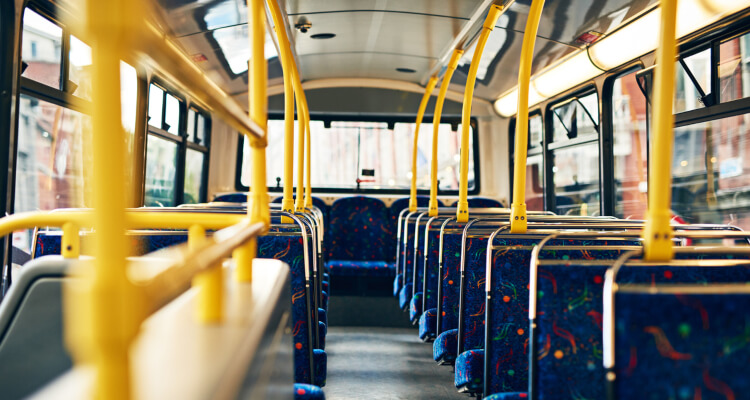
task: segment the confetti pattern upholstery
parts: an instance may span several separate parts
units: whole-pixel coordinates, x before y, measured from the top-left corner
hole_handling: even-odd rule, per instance
[[[457,352],[457,343],[458,329],[450,329],[438,335],[433,345],[433,359],[440,364],[453,364],[456,358]]]
[[[440,273],[439,301],[437,306],[438,316],[438,334],[458,327],[458,321],[460,278],[460,263],[462,239],[462,233],[451,233],[445,232],[443,240],[442,269]]]
[[[410,304],[411,299],[412,295],[413,286],[411,282],[407,282],[401,289],[399,293],[399,305],[402,310],[406,310],[406,309]]]
[[[463,293],[459,310],[459,332],[458,336],[459,352],[482,349],[484,348],[485,300],[486,251],[489,237],[467,237],[466,242],[464,269],[465,278],[460,283]]]
[[[484,356],[484,351],[483,349],[465,351],[459,355],[455,362],[455,375],[454,384],[459,390],[471,393],[478,393],[482,391]]]
[[[485,397],[484,396],[484,400],[525,400],[529,398],[528,393],[524,392],[509,392],[507,393],[501,393],[495,394]]]
[[[327,248],[328,260],[369,261],[385,261],[390,258],[391,253],[388,253],[387,244],[393,236],[388,225],[388,211],[383,202],[378,199],[361,196],[339,198],[332,205],[330,215],[331,222],[327,235],[331,240]]]
[[[329,260],[327,265],[333,275],[340,276],[367,276],[372,277],[376,276],[385,277],[393,277],[395,274],[395,266],[394,266],[383,261],[360,261],[338,260]]]
[[[398,220],[400,212],[408,207],[409,201],[409,197],[399,198],[392,203],[389,208],[389,220],[390,230],[393,234],[389,249],[391,256],[389,259],[390,262],[396,262],[396,250],[398,246],[396,239],[398,228]],[[428,207],[429,203],[429,196],[420,195],[422,196],[417,196],[417,207]],[[442,202],[438,200],[439,207],[443,206]]]
[[[323,391],[320,387],[314,385],[306,384],[294,383],[294,396],[295,400],[325,400],[325,395]]]
[[[750,353],[750,294],[723,294],[687,295],[659,294],[651,295],[618,293],[616,297],[615,325],[616,329],[616,360],[617,379],[614,386],[617,398],[665,399],[674,398],[698,399],[745,399],[750,391],[750,379],[747,374],[747,365]]]
[[[468,199],[468,204],[470,208],[499,208],[503,205],[498,201],[493,199],[481,197],[473,197]]]
[[[327,377],[327,356],[325,350],[315,349],[313,354],[315,367],[314,382],[313,382],[316,386],[323,387],[325,386]]]
[[[425,259],[424,267],[423,302],[423,309],[430,310],[428,309],[437,308],[438,298],[438,286],[440,281],[439,274],[440,228],[445,218],[438,218],[429,226],[429,230],[426,229],[427,234],[426,238],[427,242],[427,249],[424,255]]]
[[[422,292],[418,292],[412,296],[410,303],[409,310],[409,318],[412,323],[417,322],[422,313]]]
[[[394,297],[398,297],[400,292],[402,279],[403,275],[399,273],[395,275],[393,286],[393,295]],[[394,268],[395,270],[395,266],[394,264]]]
[[[437,310],[433,308],[426,311],[420,316],[419,321],[419,336],[422,341],[430,341],[435,338]]]

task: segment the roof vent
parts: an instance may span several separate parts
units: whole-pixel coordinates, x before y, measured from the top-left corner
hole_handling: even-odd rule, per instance
[[[331,33],[318,33],[320,34],[316,34],[309,36],[313,39],[330,39],[336,36],[335,34]]]
[[[415,69],[400,67],[395,69],[397,70],[396,71],[404,73],[415,73],[416,71]]]

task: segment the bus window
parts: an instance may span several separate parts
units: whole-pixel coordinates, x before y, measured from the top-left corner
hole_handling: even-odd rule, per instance
[[[166,207],[175,205],[175,190],[178,143],[161,138],[149,133],[147,142],[145,185],[145,199],[144,204],[147,206],[162,206]]]
[[[566,215],[600,215],[600,189],[598,127],[599,121],[597,92],[592,93],[566,100],[560,105],[551,108],[553,146],[549,146],[552,151],[552,178],[555,196],[556,213]]]
[[[681,61],[677,63],[676,68],[675,86],[674,113],[679,113],[705,107],[701,100],[700,90],[705,94],[711,93],[711,50],[707,49],[687,57],[681,58]],[[692,78],[696,78],[694,83]]]
[[[311,128],[311,151],[313,160],[325,160],[325,162],[312,162],[311,183],[314,188],[345,189],[404,190],[410,188],[412,150],[415,124],[396,122],[391,130],[386,122],[350,121],[333,121],[329,123],[313,119],[310,124]],[[455,131],[449,123],[442,123],[439,129],[438,160],[438,171],[439,187],[441,191],[458,191],[460,155],[460,127]],[[267,185],[272,188],[280,186],[283,180],[283,150],[284,120],[268,120],[269,144],[267,148]],[[432,123],[423,123],[420,128],[418,148],[418,189],[428,190],[430,186],[430,163],[432,143]],[[242,158],[241,184],[247,186],[250,182],[250,165],[251,157],[248,140],[244,139]],[[475,188],[475,179],[472,135],[470,142],[469,175],[469,191]],[[296,166],[293,179],[296,185]],[[295,146],[295,164],[297,159]]]
[[[725,41],[720,44],[720,58],[718,68],[720,97],[722,102],[726,102],[744,98],[750,96],[750,58],[750,33],[742,35]]]
[[[647,110],[646,100],[638,86],[636,79],[636,71],[615,79],[613,83],[612,95],[614,175],[614,181],[616,197],[615,206],[615,216],[622,218],[644,219],[647,208]]]
[[[63,36],[62,28],[33,10],[26,8],[24,11],[22,45],[22,59],[26,67],[22,74],[22,76],[57,89],[61,89],[62,40]]]
[[[68,93],[87,100],[91,100],[91,76],[90,67],[92,62],[91,57],[91,48],[74,36],[70,36],[69,65],[69,76],[68,76],[70,88]]]
[[[203,175],[205,156],[202,152],[188,148],[186,155],[185,171],[184,190],[184,194],[183,203],[187,203],[192,204],[201,202],[203,190]]]
[[[527,157],[526,186],[526,200],[527,210],[532,211],[544,211],[543,166],[543,157],[541,153],[536,155],[531,155]]]

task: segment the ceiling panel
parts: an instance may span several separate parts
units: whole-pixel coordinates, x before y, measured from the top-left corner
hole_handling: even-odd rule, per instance
[[[427,58],[404,55],[381,55],[370,53],[341,53],[337,54],[313,54],[300,56],[301,74],[306,80],[334,78],[374,78],[391,79],[418,82],[421,71],[427,71],[435,60]],[[405,73],[396,71],[396,65],[416,69],[418,73]]]
[[[331,0],[321,1],[299,0],[288,0],[286,10],[289,15],[309,14],[313,13],[361,10],[382,10],[394,12],[439,15],[467,19],[480,4],[479,0]]]

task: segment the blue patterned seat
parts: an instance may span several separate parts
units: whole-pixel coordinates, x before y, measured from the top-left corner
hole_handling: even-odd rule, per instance
[[[437,336],[448,330],[457,329],[458,325],[459,294],[460,284],[460,265],[462,234],[446,232],[443,239],[442,260],[439,271],[440,280],[438,289],[437,318]],[[456,353],[453,357],[455,360]]]
[[[407,282],[401,289],[399,293],[399,305],[401,309],[405,310],[409,306],[412,295],[413,285],[411,282]]]
[[[417,322],[419,318],[422,314],[422,292],[417,292],[412,296],[409,307],[409,318],[412,323]]]
[[[440,280],[439,266],[440,240],[440,230],[443,223],[447,218],[443,217],[438,217],[425,227],[426,237],[426,248],[424,254],[423,280],[422,291],[423,292],[422,309],[427,310],[434,309],[437,314],[438,294],[438,287]],[[424,336],[422,333],[422,326],[420,321],[420,337],[431,339],[435,338],[437,334],[437,320],[436,318],[424,327]]]
[[[747,366],[750,359],[750,294],[649,294],[617,293],[615,308],[616,342],[615,346],[616,380],[613,387],[617,398],[624,399],[630,398],[745,399],[750,392],[750,380],[747,374]]]
[[[437,317],[437,310],[433,308],[426,311],[420,316],[419,321],[419,336],[421,340],[426,342],[431,341],[435,338],[435,328]]]
[[[457,337],[458,329],[452,329],[444,332],[437,336],[433,345],[433,359],[440,364],[453,364],[455,361],[457,353]]]
[[[484,349],[478,349],[476,350],[469,350],[461,353],[455,361],[455,377],[454,384],[461,392],[478,393],[482,391],[483,385]]]
[[[294,396],[295,400],[325,400],[325,395],[321,388],[315,385],[295,383],[294,386]]]
[[[389,229],[388,211],[384,203],[378,199],[362,196],[356,196],[337,199],[331,207],[330,216],[331,221],[327,236],[329,240],[326,249],[329,261],[327,265],[331,268],[331,273],[334,277],[338,274],[349,276],[365,273],[367,277],[386,272],[392,277],[394,273],[383,265],[391,257],[387,250],[387,243],[392,235]],[[344,269],[361,269],[355,273],[342,271]],[[379,262],[383,264],[372,264],[362,262]],[[337,269],[333,268],[334,260],[338,265]],[[378,269],[368,268],[377,265]],[[345,260],[349,264],[342,264]]]
[[[498,201],[493,199],[482,197],[472,197],[467,199],[469,207],[474,208],[499,208],[503,205]]]
[[[394,279],[394,297],[398,295],[405,281],[411,281],[411,275],[404,275],[404,260],[407,260],[406,249],[409,246],[404,246],[402,242],[397,242],[396,237],[394,237],[393,247],[391,251],[394,256],[393,261],[399,261],[399,265],[397,265],[397,274],[401,275],[401,281]],[[402,235],[408,235],[404,228],[403,221],[399,221],[399,217],[402,211],[408,208],[409,197],[399,199],[393,202],[389,208],[391,229],[394,235],[398,233],[399,223],[401,223]],[[426,208],[429,204],[429,196],[417,196],[417,206],[421,208]],[[442,207],[443,203],[438,199],[438,206]],[[410,241],[413,249],[413,239]],[[397,258],[397,253],[399,253]]]
[[[485,400],[525,400],[529,398],[528,393],[524,392],[508,392],[506,393],[499,393],[488,396],[483,398]]]
[[[338,276],[365,276],[372,277],[376,276],[387,277],[393,277],[395,274],[395,266],[383,261],[362,261],[340,260],[328,260],[327,265],[333,275]]]

